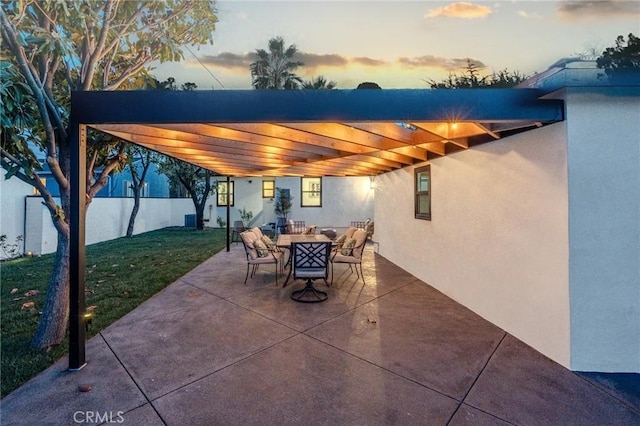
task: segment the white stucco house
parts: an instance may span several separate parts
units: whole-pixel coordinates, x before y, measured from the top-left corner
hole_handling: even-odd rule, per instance
[[[351,175],[369,175],[375,189],[367,196],[373,203],[376,249],[386,258],[569,369],[583,371],[640,373],[640,78],[611,81],[591,63],[563,60],[518,88],[497,92],[478,90],[435,94],[431,91],[311,91],[336,93],[220,93],[81,93],[72,100],[72,120],[78,125],[79,159],[83,159],[82,127],[87,125],[168,154],[202,164],[230,176],[256,177],[253,184],[271,176],[297,183],[299,176],[322,176],[325,181]],[[472,144],[475,135],[457,139],[439,132],[435,121],[451,128],[452,120],[471,124],[482,133],[482,143]],[[428,164],[429,214],[424,216],[416,176]],[[323,210],[302,209],[296,213],[321,226],[335,224]],[[80,220],[74,242],[82,247],[85,225]],[[414,140],[409,132],[426,130],[431,139]],[[82,194],[76,194],[78,212],[83,210]],[[247,209],[269,201],[246,201]],[[454,106],[461,114],[453,119],[447,114]],[[82,272],[73,285],[83,288]],[[74,363],[82,362],[83,354],[73,356]],[[82,249],[75,260],[82,266]],[[83,182],[81,165],[76,178]],[[238,186],[237,199],[244,197]]]
[[[564,366],[577,371],[640,372],[640,90],[639,86],[611,87],[591,84],[598,71],[579,62],[563,63],[526,83],[531,86],[549,87],[547,96],[563,100],[566,115],[563,121],[502,139],[467,150],[431,160],[432,216],[431,221],[413,220],[413,167],[381,175],[376,178],[376,237],[382,255]],[[388,204],[396,206],[394,211],[387,209]]]

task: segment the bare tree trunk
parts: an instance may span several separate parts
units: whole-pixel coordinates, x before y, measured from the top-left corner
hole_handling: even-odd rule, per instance
[[[65,338],[69,315],[69,272],[70,268],[69,259],[69,241],[70,237],[68,227],[65,230],[58,227],[58,239],[57,248],[53,270],[50,277],[45,303],[39,323],[31,344],[36,348],[45,348],[59,344]]]
[[[130,215],[126,236],[132,238],[134,229],[135,221],[140,205],[140,191],[134,189],[134,205]]]
[[[203,230],[204,228],[204,207],[201,203],[197,203],[199,204],[196,204],[196,229],[199,230]]]

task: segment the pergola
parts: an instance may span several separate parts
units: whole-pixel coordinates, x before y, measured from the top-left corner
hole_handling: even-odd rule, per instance
[[[84,300],[86,141],[88,127],[202,167],[227,177],[262,176],[372,176],[409,166],[512,134],[564,120],[563,101],[542,98],[546,92],[529,88],[512,89],[390,90],[323,90],[151,91],[73,92],[71,106],[72,158],[72,187],[70,299],[70,342],[69,369],[77,370],[85,364],[85,304]]]

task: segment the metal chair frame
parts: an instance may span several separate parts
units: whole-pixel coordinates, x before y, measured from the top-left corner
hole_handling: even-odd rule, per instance
[[[291,298],[296,301],[306,303],[314,303],[326,301],[329,294],[314,287],[312,280],[319,279],[323,279],[327,285],[328,272],[331,247],[332,242],[293,242],[291,245],[291,258],[293,259],[291,267],[293,273],[294,279],[306,279],[306,286],[302,289],[291,292]],[[312,298],[307,297],[309,294]]]
[[[247,280],[249,276],[249,270],[251,266],[251,278],[254,277],[258,269],[261,264],[275,264],[275,277],[276,287],[278,284],[278,264],[281,263],[279,257],[277,257],[274,251],[270,251],[269,256],[273,258],[273,262],[262,262],[258,263],[253,260],[249,248],[246,244],[241,238],[240,240],[243,245],[247,259],[247,269],[244,282],[245,286],[247,284]],[[244,232],[249,232],[248,230]]]
[[[241,233],[247,230],[247,229],[242,221],[234,221],[234,225],[232,231],[231,243],[232,242],[239,242],[241,241],[240,234]]]
[[[363,254],[366,244],[366,240],[359,246],[352,250],[357,252],[359,256],[359,262],[356,263],[352,262],[342,262],[334,260],[338,252],[337,250],[333,252],[330,260],[331,264],[331,282],[333,285],[333,279],[334,273],[335,263],[339,263],[348,264],[350,269],[351,273],[353,272],[353,265],[355,266],[355,270],[357,275],[356,283],[360,277],[365,285],[364,276],[362,266],[362,260]],[[359,270],[357,269],[359,265]]]

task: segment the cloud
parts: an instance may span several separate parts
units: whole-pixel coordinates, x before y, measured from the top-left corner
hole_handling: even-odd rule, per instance
[[[318,54],[303,52],[298,52],[294,58],[304,63],[304,70],[312,72],[316,69],[322,67],[330,67],[346,69],[350,66],[379,67],[393,64],[388,61],[367,57],[351,57],[338,54]],[[467,67],[469,61],[480,68],[486,68],[485,64],[479,60],[471,58],[446,58],[428,55],[417,57],[399,57],[394,63],[406,68],[414,69],[419,68],[437,68],[457,72]],[[200,58],[201,62],[208,66],[220,69],[235,70],[248,70],[251,63],[256,60],[255,52],[241,53],[224,52],[216,55],[205,55]],[[194,58],[186,62],[190,66],[200,66]]]
[[[305,67],[314,68],[322,66],[344,67],[344,66],[348,65],[349,59],[341,55],[337,54],[317,54],[301,52],[296,53],[296,58],[304,63]]]
[[[364,57],[353,57],[355,58],[351,58],[351,62],[361,65],[368,66],[377,66],[384,65],[388,62],[385,61],[372,58]]]
[[[410,68],[420,68],[424,67],[435,68],[440,68],[449,71],[458,71],[467,67],[469,62],[470,62],[480,68],[486,68],[486,65],[481,61],[470,58],[444,58],[431,55],[411,58],[403,57],[399,58],[398,61],[403,67]]]
[[[250,64],[255,61],[255,53],[247,53],[239,54],[228,52],[224,52],[217,55],[206,55],[200,58],[200,59],[204,64],[226,69],[249,69]],[[189,60],[189,62],[195,62],[195,60]]]
[[[365,57],[349,57],[337,54],[318,54],[302,52],[297,52],[295,59],[303,62],[305,69],[314,69],[320,67],[332,67],[345,68],[350,65],[354,65],[370,66],[374,67],[386,64],[385,61],[373,58]],[[203,64],[225,69],[249,69],[250,64],[256,60],[256,56],[254,52],[240,54],[228,52],[224,52],[216,55],[206,55],[200,58]],[[195,64],[196,60],[189,60],[189,62]]]
[[[600,19],[604,17],[627,17],[637,19],[640,9],[640,2],[635,1],[599,0],[594,1],[590,0],[582,0],[580,1],[568,1],[559,3],[557,9],[558,16],[562,19],[567,21],[588,20],[594,18]]]
[[[538,13],[534,12],[535,13],[529,13],[523,10],[521,10],[517,12],[518,16],[519,16],[526,19],[541,19],[542,17],[543,16]]]
[[[483,18],[492,13],[491,7],[466,2],[456,2],[439,8],[430,10],[425,16],[425,18],[433,18],[442,17],[453,18],[472,19]]]

